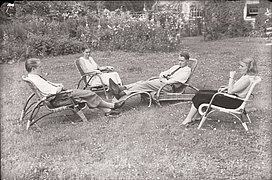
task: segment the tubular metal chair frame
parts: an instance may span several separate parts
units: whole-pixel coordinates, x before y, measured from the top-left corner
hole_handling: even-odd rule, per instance
[[[79,89],[81,83],[84,83],[83,89],[91,88],[89,89],[93,91],[96,92],[103,92],[106,98],[108,99],[107,90],[108,92],[108,87],[107,85],[103,83],[100,73],[95,72],[85,73],[83,71],[79,63],[79,59],[76,59],[75,62],[74,62],[77,69],[80,74],[81,77],[80,80],[79,80],[76,88]],[[90,83],[93,78],[97,76],[100,80],[101,84],[101,86],[92,86]],[[86,79],[89,77],[89,80]]]
[[[86,106],[85,102],[83,107],[80,107],[80,103],[75,102],[73,98],[68,95],[73,91],[71,90],[61,91],[60,93],[52,94],[48,96],[43,96],[41,91],[36,87],[34,83],[25,76],[22,76],[22,78],[30,87],[34,93],[33,93],[28,97],[26,102],[21,113],[20,120],[21,122],[30,112],[30,116],[27,122],[27,126],[26,129],[28,130],[30,126],[31,126],[41,119],[53,113],[65,110],[70,110],[79,115],[79,116],[85,123],[87,120],[85,116],[82,111]],[[50,101],[54,99],[56,95],[60,95],[62,94],[66,94],[71,101],[72,102],[71,104],[58,107],[54,107],[51,103]],[[48,111],[49,109],[49,112],[44,115],[40,117],[36,117],[41,107],[43,107],[44,105]],[[37,98],[38,99],[33,102],[30,101],[36,96]]]
[[[247,123],[251,123],[251,120],[246,110],[246,103],[253,100],[249,100],[250,96],[252,96],[252,93],[255,86],[260,82],[261,82],[261,78],[257,76],[256,76],[252,83],[252,84],[245,98],[240,98],[236,96],[232,95],[222,92],[215,93],[209,103],[204,103],[199,106],[198,111],[202,118],[198,127],[198,129],[200,129],[207,118],[211,113],[216,112],[222,112],[230,114],[237,118],[242,124],[245,130],[248,131]],[[219,96],[217,95],[222,95],[233,98],[234,99],[239,99],[243,101],[243,102],[238,108],[234,109],[229,109],[217,106],[212,104],[216,96]],[[247,120],[248,121],[244,121],[243,116],[246,116]]]
[[[185,91],[187,87],[188,87],[196,91],[199,91],[199,89],[190,84],[189,83],[197,67],[198,61],[197,59],[190,58],[189,61],[191,61],[191,73],[186,82],[184,83],[179,82],[168,84],[163,85],[157,92],[154,99],[157,105],[161,106],[160,102],[165,101],[190,101],[194,95],[195,94],[185,94]],[[163,91],[167,86],[172,86],[174,92],[171,92],[171,93]],[[176,84],[177,85],[180,86],[176,89],[174,88]]]
[[[134,93],[131,94],[127,96],[123,96],[120,100],[125,100],[125,101],[132,97],[137,95],[141,95],[141,101],[148,101],[148,107],[151,107],[153,100],[157,105],[161,106],[160,102],[163,101],[168,101],[173,100],[178,101],[176,100],[183,101],[190,101],[194,94],[184,94],[186,87],[189,87],[195,90],[196,91],[200,90],[199,89],[187,83],[190,81],[190,80],[197,66],[198,61],[195,59],[190,58],[190,59],[188,60],[192,62],[191,69],[191,73],[189,77],[186,82],[186,83],[177,82],[177,83],[166,84],[160,87],[160,88],[157,92],[151,91],[145,91]],[[167,86],[174,86],[174,84],[180,85],[181,91],[176,93],[175,92],[173,93],[168,93],[162,90]],[[162,98],[166,96],[164,95],[168,95],[171,94],[171,97],[173,98]],[[153,77],[148,80],[156,79],[159,77]]]
[[[141,102],[146,101],[147,99],[148,103],[148,107],[151,107],[152,103],[152,95],[150,93],[152,92],[143,91],[141,92],[133,93],[129,95],[121,97],[119,100],[123,100],[125,101],[135,96],[140,95],[141,97]]]

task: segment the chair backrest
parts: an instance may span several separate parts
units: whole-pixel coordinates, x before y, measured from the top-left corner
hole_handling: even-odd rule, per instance
[[[245,98],[243,99],[246,101],[248,101],[252,93],[254,88],[257,84],[261,82],[261,77],[257,76],[255,76],[252,80],[251,86]]]
[[[66,97],[65,95],[61,96],[62,95],[53,96],[49,98],[37,88],[35,84],[26,76],[22,76],[23,81],[25,81],[29,86],[34,93],[38,98],[40,100],[44,99],[43,102],[44,105],[48,107],[46,108],[52,109],[57,108],[63,106],[70,105],[74,104],[73,103],[70,98]],[[59,97],[57,99],[59,100],[56,100],[58,101],[52,100],[56,98],[55,97]]]
[[[82,76],[84,81],[87,85],[87,80],[86,76],[84,76],[85,73],[83,71],[80,64],[80,60],[78,59],[77,58],[74,62],[77,69],[81,76],[81,78]]]
[[[245,106],[251,95],[255,86],[259,83],[261,82],[261,77],[257,76],[256,76],[252,79],[251,84],[251,86],[245,98],[243,99],[244,101],[240,107],[241,108],[245,108]]]
[[[41,100],[46,97],[35,85],[28,77],[23,75],[22,77],[23,81],[24,81],[28,84],[31,89],[35,94],[38,98],[40,100]],[[44,101],[44,105],[45,105],[49,108],[51,109],[54,108],[50,101],[51,100],[46,100]]]
[[[189,84],[188,83],[190,82],[190,80],[192,77],[196,69],[198,62],[198,60],[196,59],[190,58],[188,64],[188,65],[191,69],[191,73],[185,83]],[[184,92],[184,91],[187,86],[185,85],[181,85],[180,87],[179,83],[177,86],[173,86],[173,91],[177,93],[181,93]]]
[[[28,84],[31,89],[39,99],[41,99],[45,97],[45,96],[35,85],[28,77],[23,75],[22,77],[23,81],[24,81]]]
[[[189,61],[189,67],[191,67],[191,73],[186,82],[187,84],[189,82],[191,78],[194,73],[198,63],[198,60],[196,59],[190,58]]]

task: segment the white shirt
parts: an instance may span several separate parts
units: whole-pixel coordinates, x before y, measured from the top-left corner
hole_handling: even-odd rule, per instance
[[[245,98],[253,82],[253,80],[254,76],[246,75],[242,76],[239,80],[237,80],[233,86],[235,86],[243,81],[247,80],[248,78],[250,81],[249,87],[248,85],[245,89],[244,89],[240,91],[235,93],[237,95],[242,98]]]
[[[44,79],[40,76],[35,74],[28,74],[28,76],[29,80],[33,82],[36,87],[41,91],[42,95],[47,96],[51,94],[56,94],[56,93],[61,91],[63,86],[61,85],[63,84],[59,84],[53,83]]]
[[[94,61],[92,57],[89,57],[89,59],[86,59],[83,57],[78,58],[80,59],[80,65],[84,73],[94,72],[92,71],[97,70],[99,69],[99,67],[95,61]]]
[[[168,78],[168,80],[163,80],[163,82],[167,83],[171,83],[178,82],[185,83],[189,77],[191,73],[191,68],[188,66],[182,67],[173,74],[171,75],[171,73],[175,71],[175,70],[181,66],[178,65],[174,65],[174,66],[170,68],[170,69],[160,73],[160,78],[164,76],[166,76],[170,75]]]

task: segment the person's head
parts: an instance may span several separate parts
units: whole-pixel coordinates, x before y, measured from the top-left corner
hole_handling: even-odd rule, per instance
[[[89,57],[91,52],[90,48],[85,48],[85,50],[83,52],[84,57],[87,58]]]
[[[251,58],[246,58],[242,59],[239,63],[239,69],[242,74],[256,74],[258,72],[257,68],[257,64],[255,60]]]
[[[182,67],[186,66],[188,63],[190,57],[188,53],[184,52],[185,53],[180,53],[178,58],[179,62],[179,65]]]
[[[29,58],[31,59],[27,59],[25,63],[25,68],[28,73],[33,73],[31,72],[35,71],[39,72],[41,66],[40,63],[41,65],[41,60],[37,58]]]

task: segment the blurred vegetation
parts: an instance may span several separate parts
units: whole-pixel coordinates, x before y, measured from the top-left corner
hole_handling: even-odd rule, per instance
[[[262,36],[265,31],[264,21],[268,18],[264,15],[265,4],[259,16],[256,19],[256,29],[252,28],[251,24],[244,22],[243,15],[244,2],[206,1],[203,13],[204,19],[198,19],[190,22],[186,21],[181,13],[173,13],[173,10],[165,8],[152,14],[148,11],[144,12],[142,8],[154,10],[154,6],[155,1],[118,1],[114,2],[110,1],[48,1],[44,2],[40,1],[16,1],[13,8],[4,3],[1,7],[0,15],[0,31],[1,47],[0,62],[15,62],[22,61],[30,57],[64,55],[78,53],[86,46],[96,50],[115,50],[145,52],[170,52],[178,50],[181,45],[182,37],[191,36],[195,36],[203,34],[205,40],[215,40],[224,37],[251,36]],[[198,27],[204,20],[204,26]],[[141,14],[135,13],[141,11]]]

